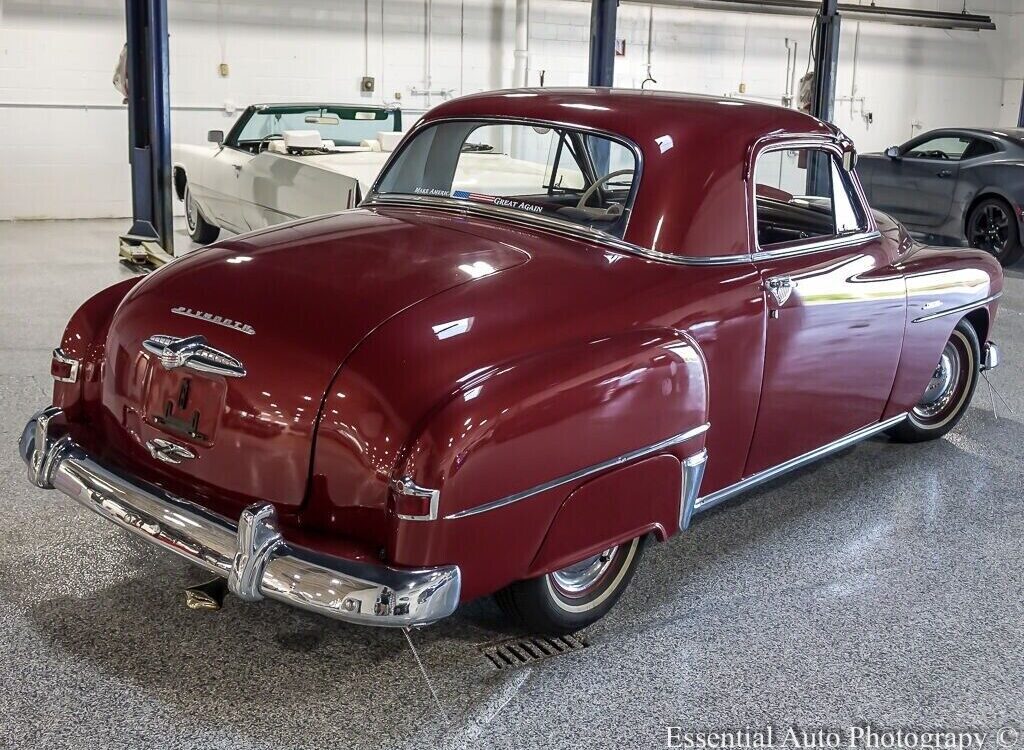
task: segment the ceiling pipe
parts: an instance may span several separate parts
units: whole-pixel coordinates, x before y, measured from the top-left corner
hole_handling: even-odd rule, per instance
[[[972,31],[995,30],[996,26],[990,16],[970,13],[944,12],[883,6],[839,3],[838,12],[849,21],[863,21],[951,30],[967,30]],[[790,15],[814,17],[821,8],[820,0],[654,0],[654,4],[670,7],[781,15]],[[651,4],[649,0],[621,0],[629,3]]]
[[[516,0],[515,9],[515,39],[513,87],[525,87],[529,85],[529,0]]]

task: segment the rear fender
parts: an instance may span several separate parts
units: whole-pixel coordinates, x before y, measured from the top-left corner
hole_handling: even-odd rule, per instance
[[[99,292],[84,302],[72,316],[67,325],[61,340],[60,348],[65,356],[80,362],[78,380],[73,383],[54,382],[53,404],[63,409],[68,419],[75,422],[82,418],[83,404],[99,402],[105,344],[110,324],[117,308],[131,289],[145,277],[138,276],[123,280]]]
[[[528,577],[543,575],[640,536],[652,533],[662,542],[677,528],[681,502],[682,482],[681,462],[675,455],[659,455],[602,475],[587,482],[572,493],[560,507],[540,550],[532,563]]]
[[[702,450],[708,411],[706,363],[695,342],[682,332],[645,328],[539,353],[489,369],[462,384],[415,429],[392,478],[439,491],[437,520],[427,523],[390,516],[393,532],[389,536],[388,558],[398,564],[428,564],[437,558],[463,566],[465,596],[482,595],[531,574],[531,566],[561,507],[575,490],[611,470],[645,463],[645,467],[608,483],[596,483],[581,496],[610,509],[622,501],[620,486],[630,478],[651,487],[665,481],[656,498],[628,504],[590,527],[585,519],[575,537],[561,531],[585,515],[585,500],[568,503],[546,558],[551,561],[610,538],[656,530],[662,536],[672,535],[678,526],[680,470],[678,461]],[[647,475],[646,459],[659,454],[669,454],[653,474]]]

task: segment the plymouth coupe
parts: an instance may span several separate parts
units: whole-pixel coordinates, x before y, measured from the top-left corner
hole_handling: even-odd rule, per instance
[[[948,243],[966,244],[991,252],[1006,267],[1024,258],[1024,183],[1021,167],[1024,162],[1024,129],[944,129],[927,132],[900,146],[892,146],[881,154],[863,154],[858,169],[870,205],[891,214],[912,231],[934,237]]]
[[[29,420],[19,445],[33,484],[59,490],[112,523],[215,574],[213,580],[189,591],[192,605],[216,607],[226,590],[246,601],[272,599],[355,624],[417,627],[450,615],[460,603],[489,594],[533,632],[564,633],[592,623],[614,605],[637,567],[645,540],[663,541],[690,526],[696,515],[753,486],[880,432],[897,442],[933,440],[951,430],[968,407],[982,371],[997,366],[999,350],[989,339],[1003,282],[995,257],[980,250],[942,250],[919,245],[891,218],[869,210],[855,170],[854,146],[836,128],[792,110],[739,101],[660,92],[598,89],[528,89],[472,95],[440,104],[410,130],[359,207],[240,236],[182,257],[144,278],[130,278],[93,296],[73,316],[52,358],[53,402]],[[504,160],[488,173],[473,157],[492,152],[532,165],[510,186]]]

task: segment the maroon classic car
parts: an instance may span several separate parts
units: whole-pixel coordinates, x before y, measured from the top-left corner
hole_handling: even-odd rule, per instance
[[[590,89],[492,92],[453,100],[431,110],[408,134],[359,208],[229,239],[102,291],[77,310],[53,356],[54,402],[29,421],[19,446],[35,486],[57,489],[109,520],[217,576],[191,592],[193,605],[215,607],[225,588],[245,600],[273,599],[349,622],[389,626],[424,625],[451,614],[461,602],[494,593],[505,610],[536,631],[567,632],[596,620],[614,604],[636,568],[645,539],[664,540],[689,526],[694,516],[737,493],[878,432],[904,442],[943,436],[965,412],[982,370],[996,366],[999,352],[988,339],[1003,281],[997,260],[983,251],[934,249],[914,243],[898,223],[869,209],[854,170],[854,147],[836,128],[791,110],[732,100],[653,92]]]

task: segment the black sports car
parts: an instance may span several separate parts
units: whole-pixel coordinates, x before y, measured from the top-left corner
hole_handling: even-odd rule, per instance
[[[900,146],[892,146],[881,154],[865,154],[860,157],[858,171],[871,206],[896,216],[910,231],[953,242],[967,244],[992,252],[1005,267],[1019,260],[1024,254],[1021,238],[1024,234],[1024,129],[941,129],[925,133]]]

